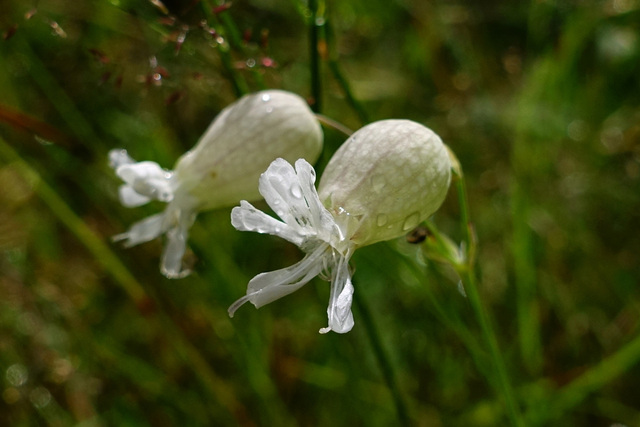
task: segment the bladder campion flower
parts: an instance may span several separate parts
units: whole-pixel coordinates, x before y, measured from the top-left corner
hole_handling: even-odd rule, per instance
[[[188,232],[198,212],[233,205],[244,199],[254,200],[260,197],[255,184],[260,175],[275,158],[281,157],[292,161],[302,157],[314,163],[322,150],[322,131],[317,120],[303,99],[295,94],[279,90],[268,90],[244,96],[224,109],[215,119],[194,148],[180,157],[172,171],[163,169],[156,163],[148,161],[136,162],[123,150],[112,150],[109,154],[111,165],[125,184],[120,187],[119,194],[122,204],[128,207],[140,206],[152,200],[167,202],[168,206],[162,213],[154,215],[134,224],[127,232],[115,236],[113,240],[123,240],[128,247],[152,240],[162,234],[166,234],[167,240],[162,254],[161,272],[170,278],[183,277],[189,273],[182,265]]]
[[[256,209],[246,200],[232,210],[231,219],[235,229],[276,235],[298,245],[306,254],[302,261],[290,267],[257,275],[248,284],[247,294],[232,305],[228,310],[231,317],[242,304],[249,301],[258,308],[295,291],[319,274],[329,278],[331,285],[328,313],[328,327],[320,329],[320,333],[331,331],[342,333],[349,332],[354,323],[351,311],[353,288],[348,263],[355,249],[377,242],[395,238],[405,234],[436,211],[444,200],[451,180],[451,163],[446,149],[440,138],[428,128],[409,120],[385,120],[370,124],[357,131],[342,145],[329,162],[320,180],[318,191],[314,187],[315,171],[303,158],[295,162],[295,169],[284,159],[276,159],[260,177],[259,189],[265,200],[282,221],[276,219]]]

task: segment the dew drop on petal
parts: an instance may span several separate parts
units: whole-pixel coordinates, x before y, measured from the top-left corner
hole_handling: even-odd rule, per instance
[[[419,212],[414,212],[406,218],[403,224],[403,231],[407,231],[417,226],[420,221],[420,216]]]
[[[297,185],[292,185],[290,189],[291,195],[294,197],[298,199],[302,198],[302,193],[301,188]]]
[[[377,217],[377,225],[380,227],[384,226],[388,221],[388,216],[385,214],[379,214]]]
[[[270,101],[271,97],[269,94],[264,94],[261,96],[261,100],[264,102],[266,102]]]

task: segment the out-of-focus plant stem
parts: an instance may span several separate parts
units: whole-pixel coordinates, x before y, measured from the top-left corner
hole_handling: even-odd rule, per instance
[[[466,186],[461,167],[454,175],[455,183],[460,205],[462,226],[465,231],[466,256],[464,258],[464,264],[458,264],[456,269],[462,280],[469,301],[480,325],[483,338],[488,348],[495,370],[495,385],[502,396],[512,425],[520,427],[524,427],[525,423],[515,400],[515,396],[498,343],[491,319],[483,303],[479,293],[474,265],[477,247],[477,238],[472,224],[470,220],[468,201]]]
[[[309,9],[310,13],[309,20],[309,43],[311,91],[312,101],[311,107],[314,112],[318,113],[322,111],[322,87],[320,43],[321,39],[320,35],[322,26],[326,23],[323,16],[324,4],[324,0],[309,0]]]
[[[245,58],[248,60],[249,55],[246,48],[246,44],[242,38],[241,34],[230,13],[228,10],[224,10],[216,14],[211,12],[211,8],[207,6],[206,11],[208,18],[213,18],[216,23],[223,28],[225,34],[229,42],[230,47],[240,53]],[[259,61],[255,61],[253,65],[248,67],[258,89],[265,89],[266,87],[263,76],[259,68]],[[210,1],[204,2],[210,6]]]
[[[326,45],[328,60],[328,66],[333,76],[342,90],[348,103],[357,115],[362,125],[368,124],[370,120],[366,111],[359,101],[355,97],[348,81],[343,72],[339,62],[338,52],[331,28],[331,24],[326,16],[325,18],[323,28],[324,39],[326,40]]]
[[[238,72],[231,54],[231,48],[239,49],[243,49],[240,36],[236,27],[231,17],[224,10],[218,14],[213,13],[213,7],[210,1],[201,1],[203,11],[208,20],[213,20],[216,24],[216,33],[220,28],[224,41],[218,45],[218,49],[222,63],[233,85],[237,97],[241,96],[250,92],[249,86],[243,76]],[[264,85],[261,76],[257,70],[253,70],[256,82],[261,89]]]
[[[462,169],[454,153],[449,149],[452,165],[452,170],[460,207],[460,218],[464,236],[462,245],[459,249],[449,238],[439,232],[433,223],[426,225],[431,233],[425,244],[426,256],[439,262],[444,262],[450,264],[460,277],[465,291],[481,330],[482,337],[493,365],[493,369],[487,377],[502,398],[512,425],[520,427],[526,425],[518,408],[512,386],[507,371],[506,365],[499,347],[492,321],[482,301],[478,288],[475,269],[475,262],[477,247],[477,239],[470,217],[466,186]],[[474,350],[470,348],[470,352],[474,355]]]
[[[399,420],[402,426],[406,426],[411,425],[408,409],[405,398],[398,385],[396,373],[384,348],[378,329],[370,312],[366,302],[360,294],[356,292],[354,296],[355,303],[360,313],[360,319],[363,324],[377,360],[384,379],[393,398]]]

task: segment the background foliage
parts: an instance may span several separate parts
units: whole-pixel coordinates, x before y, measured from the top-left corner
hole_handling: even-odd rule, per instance
[[[220,6],[210,1],[166,2],[140,0],[3,2],[0,18],[0,362],[0,425],[382,425],[505,425],[508,416],[476,317],[458,288],[459,278],[449,267],[424,259],[420,246],[401,240],[366,247],[355,254],[356,327],[346,335],[316,333],[326,322],[327,283],[318,279],[294,294],[259,310],[244,306],[231,320],[225,311],[255,274],[293,264],[302,255],[284,241],[232,230],[228,208],[201,214],[190,236],[195,274],[174,282],[159,275],[160,240],[126,250],[108,239],[139,219],[163,208],[157,203],[140,209],[125,209],[117,202],[118,181],[106,162],[108,149],[124,146],[136,160],[150,159],[168,168],[195,143],[215,114],[241,94],[264,87],[283,88],[306,96],[318,110],[354,129],[371,120],[408,117],[432,127],[457,154],[465,171],[471,214],[479,239],[477,267],[480,296],[492,320],[520,419],[528,425],[640,425],[638,399],[640,238],[640,4],[637,0],[508,2],[434,1],[239,1]],[[434,222],[458,242],[464,237],[454,188]],[[325,127],[326,146],[319,169],[345,138],[340,132]]]

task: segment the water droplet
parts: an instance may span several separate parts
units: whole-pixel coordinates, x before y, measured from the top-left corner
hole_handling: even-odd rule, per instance
[[[266,108],[266,112],[267,114],[272,113],[274,109],[272,108],[274,107],[270,106]]]
[[[385,178],[381,175],[373,175],[371,178],[371,184],[373,188],[374,191],[378,192],[382,190],[385,186],[386,182]]]
[[[256,63],[255,59],[251,58],[246,61],[246,64],[248,68],[252,68],[255,67]]]
[[[261,96],[261,100],[264,102],[268,102],[271,98],[272,97],[268,94],[264,94]]]
[[[384,226],[388,221],[388,216],[385,214],[379,214],[377,217],[377,225],[380,227]]]
[[[21,386],[25,384],[28,378],[28,371],[26,367],[20,364],[14,364],[9,367],[6,371],[5,375],[8,382],[12,385],[16,387]]]
[[[290,189],[291,194],[293,197],[298,199],[302,198],[302,194],[301,189],[298,185],[293,185]]]
[[[417,226],[420,221],[420,216],[419,212],[414,212],[406,218],[403,224],[403,231],[407,231]]]
[[[171,179],[173,176],[173,172],[167,171],[164,174],[164,178],[167,179]]]
[[[29,397],[32,403],[36,408],[41,409],[47,406],[50,402],[52,397],[49,391],[45,387],[40,386],[31,391]]]

